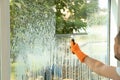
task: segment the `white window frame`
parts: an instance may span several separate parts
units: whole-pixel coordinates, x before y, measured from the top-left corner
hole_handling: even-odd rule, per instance
[[[120,30],[120,0],[118,0],[118,30]],[[118,61],[117,66],[119,66],[120,68],[120,61]]]
[[[10,17],[9,12],[10,14],[9,9],[9,0],[0,0],[0,67],[1,65],[0,69],[1,67],[0,71],[1,75],[0,76],[0,80],[10,80]]]
[[[120,23],[120,0],[111,0],[111,7],[110,11],[111,9],[110,13],[111,11],[110,16],[110,65],[115,66],[117,66],[117,64],[118,66],[117,61],[114,57],[114,39],[119,29]]]

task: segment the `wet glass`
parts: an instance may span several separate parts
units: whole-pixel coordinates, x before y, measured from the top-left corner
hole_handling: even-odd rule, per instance
[[[107,49],[107,34],[108,36],[107,29],[107,23],[109,13],[108,12],[108,3],[102,2],[104,3],[100,2],[103,0],[98,0],[100,1],[98,5],[99,5],[100,15],[98,15],[98,13],[94,14],[94,18],[92,18],[93,16],[88,15],[88,19],[86,33],[84,34],[78,33],[80,34],[56,34],[56,14],[55,14],[53,9],[55,4],[53,1],[36,0],[32,2],[28,1],[23,1],[17,0],[19,1],[13,1],[11,0],[10,5],[11,24],[10,25],[11,31],[10,36],[11,50],[10,54],[11,60],[10,58],[11,64],[11,80],[63,80],[67,79],[72,80],[108,80],[108,79],[98,75],[89,69],[86,65],[81,63],[77,58],[77,57],[70,52],[70,47],[69,43],[71,38],[71,36],[73,36],[75,40],[79,45],[84,52],[90,56],[100,60],[106,63],[108,63]],[[102,21],[105,20],[105,24],[103,21],[103,25],[98,23],[102,23],[98,21]],[[105,6],[103,9],[103,5],[101,8],[101,6],[103,3]],[[90,0],[90,1],[94,1],[95,0]],[[87,4],[89,4],[89,1],[88,2]]]

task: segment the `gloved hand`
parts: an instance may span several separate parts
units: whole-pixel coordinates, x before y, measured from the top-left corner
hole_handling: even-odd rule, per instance
[[[82,63],[83,61],[84,63],[84,59],[88,56],[82,52],[79,47],[77,43],[75,43],[73,39],[72,39],[70,43],[70,49],[73,54],[77,54],[76,55]]]

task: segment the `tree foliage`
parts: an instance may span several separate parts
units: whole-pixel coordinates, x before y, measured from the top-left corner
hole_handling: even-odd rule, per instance
[[[97,11],[98,9],[98,1],[96,0],[92,0],[88,3],[87,4],[87,0],[56,0],[55,5],[56,3],[56,33],[59,34],[64,34],[73,33],[73,30],[78,31],[80,30],[78,29],[82,29],[85,30],[87,26],[87,17],[91,15],[89,14],[91,14]]]

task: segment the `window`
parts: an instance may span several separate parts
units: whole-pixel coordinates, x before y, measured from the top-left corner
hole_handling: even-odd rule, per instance
[[[11,70],[11,80],[17,80],[38,79],[43,79],[47,80],[58,79],[66,79],[66,78],[70,79],[87,80],[91,79],[100,80],[107,80],[107,78],[105,78],[96,74],[83,64],[81,64],[79,60],[70,52],[69,47],[69,43],[71,35],[74,37],[76,42],[78,42],[84,52],[90,56],[100,60],[108,64],[109,60],[107,52],[108,46],[107,48],[108,41],[107,36],[109,16],[108,0],[104,0],[104,2],[100,2],[103,0],[87,0],[87,2],[83,2],[86,0],[81,0],[83,4],[82,7],[82,15],[77,12],[77,7],[72,6],[68,6],[66,7],[71,7],[71,11],[74,13],[72,15],[75,13],[76,16],[70,16],[69,9],[61,9],[60,11],[68,10],[69,15],[64,14],[64,18],[65,19],[61,19],[63,16],[57,17],[61,14],[55,13],[56,9],[58,9],[62,7],[60,6],[55,6],[56,2],[52,1],[40,1],[36,0],[31,2],[25,0],[21,1],[17,0],[18,1],[14,1],[10,0],[10,26],[11,30],[10,35],[10,42],[11,48],[10,52]],[[57,28],[61,28],[61,26],[69,26],[70,24],[70,30],[68,30],[69,33],[60,34],[56,34],[56,26],[60,26]],[[75,5],[80,5],[79,0],[75,0],[77,1],[68,4]],[[78,27],[71,30],[71,25],[75,27],[77,26],[81,26],[83,27]],[[78,20],[77,16],[82,16],[82,18]],[[66,21],[69,16],[71,20]],[[66,32],[68,31],[64,31],[64,27],[62,32]],[[86,33],[81,33],[82,31]],[[61,1],[63,0],[59,0],[57,1]],[[76,10],[72,10],[73,8]],[[65,23],[66,25],[62,24]],[[84,5],[87,4],[87,6]]]

